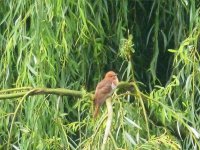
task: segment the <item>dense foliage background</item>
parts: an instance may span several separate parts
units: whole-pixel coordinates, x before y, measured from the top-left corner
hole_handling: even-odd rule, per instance
[[[12,99],[0,100],[0,149],[10,148],[17,149],[100,149],[104,132],[106,111],[104,106],[99,117],[95,122],[92,117],[92,100],[87,96],[87,92],[94,91],[97,82],[102,79],[106,71],[113,70],[117,72],[121,81],[134,82],[134,87],[127,96],[127,89],[113,96],[114,115],[111,134],[107,144],[107,149],[200,149],[200,68],[199,62],[200,40],[200,4],[199,0],[103,0],[9,0],[1,0],[0,5],[0,83],[0,89],[27,87],[36,87],[63,88],[83,91],[86,95],[82,98],[51,95],[35,96]],[[0,96],[7,94],[0,91]]]

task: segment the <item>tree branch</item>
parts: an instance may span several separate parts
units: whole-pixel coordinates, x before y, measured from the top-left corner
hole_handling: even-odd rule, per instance
[[[72,90],[61,88],[52,89],[50,88],[27,88],[26,91],[22,90],[24,91],[17,92],[14,89],[2,90],[6,93],[2,94],[4,92],[0,91],[1,95],[0,93],[0,100],[6,99],[10,99],[22,97],[30,91],[33,91],[29,93],[28,96],[36,95],[51,94],[63,96],[67,96],[65,95],[72,96],[81,97],[83,96],[83,92],[81,91]],[[8,92],[6,91],[13,92],[11,93],[7,93]],[[16,93],[14,93],[15,91]]]
[[[63,96],[68,96],[83,97],[83,96],[85,93],[83,91],[73,90],[61,88],[51,89],[53,88],[39,88],[25,87],[21,87],[23,88],[19,88],[5,89],[0,91],[0,100],[9,99],[17,98],[22,97],[29,92],[28,96],[38,95],[51,94]],[[127,88],[132,86],[132,84],[127,82],[120,82],[118,86],[118,88]],[[88,92],[89,96],[91,96],[92,98],[93,94],[89,92]],[[30,92],[31,91],[33,92]]]

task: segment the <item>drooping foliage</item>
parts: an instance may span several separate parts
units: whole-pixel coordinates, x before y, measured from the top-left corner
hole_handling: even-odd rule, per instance
[[[181,0],[177,1],[167,0],[109,0],[105,1],[83,0],[13,0],[9,1],[3,0],[0,4],[0,56],[0,89],[24,87],[35,87],[64,88],[82,91],[86,93],[83,98],[49,95],[25,97],[0,101],[0,149],[11,148],[18,149],[100,149],[105,127],[106,107],[102,108],[100,116],[95,122],[92,117],[92,100],[87,96],[87,92],[93,92],[98,81],[102,79],[106,71],[113,70],[117,72],[120,80],[133,83],[133,88],[118,91],[113,97],[114,115],[111,134],[107,144],[107,149],[199,149],[200,123],[199,115],[200,111],[200,67],[199,63],[200,39],[200,2],[196,0]]]

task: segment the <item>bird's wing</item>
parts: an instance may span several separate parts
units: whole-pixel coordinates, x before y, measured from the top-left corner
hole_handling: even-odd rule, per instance
[[[109,80],[103,79],[105,80],[103,80],[100,82],[98,84],[96,88],[96,92],[98,89],[99,93],[106,94],[111,92],[112,90],[112,82]]]
[[[100,82],[99,82],[96,88],[94,100],[94,104],[97,105],[95,104],[99,105],[103,104],[103,103],[106,99],[106,98],[110,96],[110,94],[112,91],[112,82],[108,80],[104,79]]]

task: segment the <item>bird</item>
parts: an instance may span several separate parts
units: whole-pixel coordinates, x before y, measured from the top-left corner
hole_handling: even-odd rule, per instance
[[[116,88],[119,82],[117,75],[114,71],[108,71],[105,76],[104,79],[99,82],[96,87],[94,98],[94,112],[93,117],[96,118],[98,114],[100,106],[105,102],[107,98],[111,96]]]

